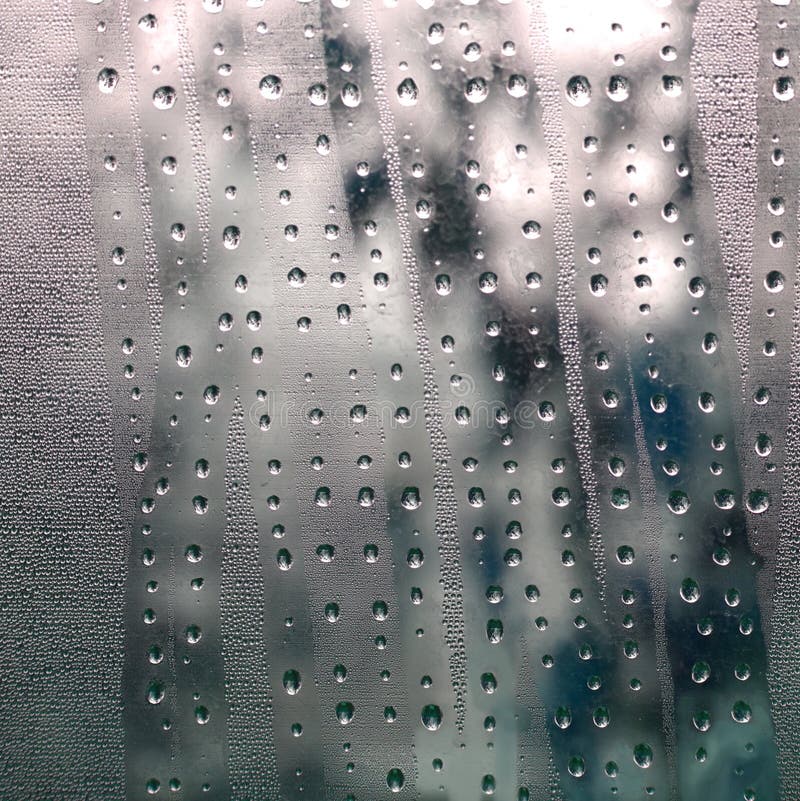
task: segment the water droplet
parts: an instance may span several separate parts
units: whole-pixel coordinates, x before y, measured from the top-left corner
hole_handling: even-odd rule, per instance
[[[533,220],[528,220],[523,224],[522,229],[523,236],[528,239],[536,239],[540,237],[541,233],[541,227],[539,223]]]
[[[747,498],[746,505],[748,510],[754,514],[763,514],[769,509],[770,501],[770,496],[766,491],[758,489],[750,492]]]
[[[773,95],[780,101],[787,102],[793,99],[795,95],[794,80],[792,77],[786,76],[780,76],[774,81],[773,88]]]
[[[662,92],[668,97],[674,98],[680,96],[683,90],[683,82],[681,78],[677,76],[665,75],[662,78]]]
[[[119,74],[114,68],[105,67],[98,72],[97,81],[99,90],[103,93],[107,94],[111,94],[117,85],[119,80]]]
[[[349,724],[352,720],[354,716],[354,707],[352,703],[344,701],[341,702],[336,705],[336,716],[340,723],[340,724],[345,725]]]
[[[176,350],[176,360],[178,365],[183,368],[188,368],[192,359],[192,353],[191,348],[187,345],[181,345]]]
[[[419,92],[417,85],[411,77],[407,77],[397,86],[397,94],[400,105],[408,107],[413,106],[418,102]]]
[[[745,724],[750,722],[752,718],[752,710],[749,704],[742,700],[735,702],[731,710],[731,716],[734,721],[741,724]]]
[[[421,714],[421,720],[426,729],[432,731],[436,731],[441,725],[443,717],[440,707],[436,705],[430,704],[423,707]]]
[[[138,22],[139,28],[144,31],[151,32],[156,30],[158,26],[156,15],[149,13],[141,17]]]
[[[613,75],[609,80],[607,88],[607,94],[610,99],[615,102],[622,102],[628,98],[630,93],[630,88],[629,81],[626,77],[618,75]]]
[[[566,95],[569,102],[576,107],[586,106],[591,101],[591,86],[587,78],[581,75],[576,75],[569,79],[566,85]]]
[[[392,768],[387,775],[387,785],[392,792],[395,793],[399,792],[402,788],[404,783],[404,773],[398,768]]]
[[[166,110],[172,108],[176,101],[177,95],[176,91],[172,86],[164,85],[155,90],[152,97],[153,103],[157,109]]]
[[[509,78],[507,84],[507,91],[510,96],[516,98],[522,98],[528,94],[528,82],[524,75],[512,74]]]
[[[568,762],[567,769],[570,775],[576,778],[580,778],[585,774],[586,770],[585,759],[581,756],[577,755],[571,757]]]
[[[489,87],[487,81],[481,77],[476,77],[469,80],[466,85],[464,94],[467,100],[472,103],[476,104],[484,102],[487,98],[489,93]]]
[[[222,240],[223,238],[223,244],[226,249],[231,250],[238,248],[241,238],[241,232],[238,226],[231,225],[226,227],[223,231]]]
[[[281,79],[278,76],[270,74],[263,77],[259,84],[259,90],[262,96],[268,100],[275,101],[281,98],[283,91],[283,87]]]
[[[688,603],[695,603],[700,599],[701,593],[699,585],[694,579],[687,577],[681,582],[680,592],[681,598]]]
[[[359,106],[361,101],[361,92],[359,88],[355,83],[348,82],[343,85],[340,94],[341,98],[344,105],[349,108],[355,108]]]
[[[407,487],[402,491],[401,501],[401,505],[408,510],[415,510],[419,508],[422,503],[418,487]]]
[[[156,705],[161,703],[165,696],[166,691],[165,686],[162,682],[155,680],[148,685],[147,692],[147,699],[150,704]]]
[[[634,747],[633,754],[634,763],[641,768],[649,768],[653,762],[653,752],[651,747],[645,743],[640,743]]]
[[[669,509],[673,514],[680,515],[684,514],[689,510],[691,503],[689,496],[684,492],[680,490],[674,490],[669,494],[667,501],[667,505]]]
[[[290,695],[295,695],[299,693],[302,685],[300,673],[294,669],[290,669],[284,672],[282,682],[286,693]]]
[[[326,105],[328,101],[328,89],[323,83],[316,83],[309,87],[307,94],[312,105],[320,107]]]

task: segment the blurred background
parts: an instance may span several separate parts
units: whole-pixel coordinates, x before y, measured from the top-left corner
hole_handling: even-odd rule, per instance
[[[800,386],[800,307],[797,290],[799,150],[794,51],[800,17],[795,0],[73,0],[0,0],[1,333],[0,338],[0,798],[4,801],[113,801],[166,797],[188,801],[569,800],[766,801],[800,798],[800,599]]]

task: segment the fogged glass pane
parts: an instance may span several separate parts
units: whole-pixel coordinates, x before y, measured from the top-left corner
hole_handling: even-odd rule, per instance
[[[0,404],[0,799],[11,801],[302,801],[462,801],[493,796],[502,801],[749,801],[800,798],[800,562],[800,304],[798,286],[798,0],[49,0],[6,0],[0,8],[1,289]]]

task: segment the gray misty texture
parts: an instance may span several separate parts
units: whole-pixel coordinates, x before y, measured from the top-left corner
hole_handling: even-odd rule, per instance
[[[798,293],[799,113],[795,76],[800,8],[794,0],[0,0],[0,304],[0,801],[403,801],[647,801],[796,801],[800,796],[800,300]]]

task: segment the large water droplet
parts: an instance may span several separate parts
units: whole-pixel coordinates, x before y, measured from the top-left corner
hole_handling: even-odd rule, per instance
[[[440,707],[436,705],[430,704],[423,707],[421,714],[421,720],[426,729],[432,731],[436,731],[441,726],[442,720],[442,713]]]
[[[622,102],[628,98],[630,93],[630,86],[628,78],[618,75],[613,75],[609,80],[607,88],[607,94],[610,99],[615,102]]]
[[[152,97],[154,106],[161,110],[168,110],[174,105],[177,97],[176,91],[172,86],[164,85],[155,90]]]
[[[274,101],[279,99],[283,92],[282,80],[277,76],[271,74],[263,77],[259,83],[259,91],[264,98]]]
[[[567,81],[566,90],[566,95],[569,102],[576,107],[586,106],[591,101],[591,86],[587,78],[581,75],[575,75]]]
[[[107,94],[111,94],[114,90],[119,80],[119,74],[114,68],[105,67],[98,73],[97,80],[99,90],[103,93]]]
[[[487,81],[481,77],[475,77],[468,81],[465,88],[465,96],[468,101],[475,104],[481,103],[485,101],[489,93],[489,89]]]
[[[397,95],[400,104],[407,107],[416,105],[419,95],[419,91],[416,83],[411,77],[407,77],[397,86]]]
[[[404,773],[398,768],[392,768],[387,775],[387,785],[392,792],[395,793],[399,792],[402,788],[404,783]]]

